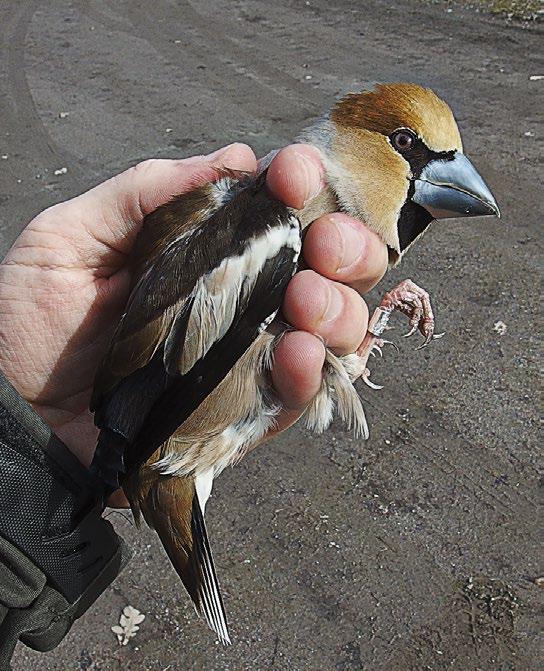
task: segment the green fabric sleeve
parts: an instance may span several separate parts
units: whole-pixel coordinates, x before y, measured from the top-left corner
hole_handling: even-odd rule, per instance
[[[129,558],[128,548],[105,519],[92,494],[98,489],[92,477],[51,430],[0,374],[0,671],[10,668],[10,662],[16,643],[20,641],[36,650],[45,651],[53,648],[62,640],[74,621],[84,613],[116,577]]]

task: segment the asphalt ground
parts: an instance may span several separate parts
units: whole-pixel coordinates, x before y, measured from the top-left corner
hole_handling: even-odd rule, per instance
[[[538,514],[542,437],[537,430],[542,398],[539,372],[542,326],[538,310],[542,287],[542,119],[544,80],[530,77],[544,74],[542,24],[511,22],[452,3],[261,0],[143,1],[59,0],[52,2],[3,0],[0,6],[0,236],[3,251],[35,212],[84,190],[145,157],[186,157],[237,140],[251,144],[259,155],[287,143],[340,94],[379,81],[411,80],[434,87],[455,109],[468,153],[488,181],[501,206],[503,217],[440,222],[368,298],[371,305],[397,280],[410,277],[431,291],[444,338],[420,353],[393,331],[401,350],[376,363],[372,379],[385,385],[380,393],[361,388],[372,433],[367,443],[357,441],[339,424],[318,438],[298,426],[257,451],[218,480],[206,514],[235,644],[224,650],[197,617],[152,532],[135,530],[127,513],[109,516],[136,552],[131,565],[55,651],[42,655],[19,648],[14,669],[107,671],[120,669],[242,671],[251,669],[373,671],[434,670],[531,671],[544,668],[541,589],[533,581],[543,573]],[[147,614],[135,639],[121,648],[110,630],[128,603]],[[494,327],[499,320],[507,326],[502,336]]]

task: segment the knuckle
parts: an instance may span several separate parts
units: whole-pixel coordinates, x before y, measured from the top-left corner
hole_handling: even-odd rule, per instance
[[[50,206],[35,216],[30,223],[33,230],[40,231],[52,229],[56,227],[64,220],[71,205],[72,201],[64,201]]]
[[[154,170],[161,161],[160,159],[149,158],[151,159],[146,159],[138,163],[128,170],[139,177],[142,176],[146,177],[149,173],[154,171]]]
[[[235,150],[241,152],[246,152],[249,154],[253,154],[253,151],[249,145],[245,143],[241,142],[236,142],[231,145],[231,150]]]

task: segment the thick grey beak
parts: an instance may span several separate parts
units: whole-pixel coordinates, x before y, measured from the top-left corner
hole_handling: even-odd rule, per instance
[[[462,153],[456,153],[452,160],[436,159],[429,162],[422,171],[418,179],[414,180],[415,191],[412,200],[427,209],[434,219],[464,216],[491,215],[501,216],[498,206],[489,189],[470,161]]]

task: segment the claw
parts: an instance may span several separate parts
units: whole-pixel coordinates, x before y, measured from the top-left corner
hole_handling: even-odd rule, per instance
[[[425,335],[425,339],[424,341],[420,346],[416,348],[416,351],[424,348],[428,346],[433,339],[433,331],[431,330]]]
[[[377,385],[373,383],[369,380],[370,372],[366,367],[365,371],[362,376],[363,381],[371,388],[375,390],[379,390],[383,389],[383,386]]]
[[[382,339],[382,343],[383,345],[387,344],[392,346],[398,354],[400,351],[398,347],[394,342],[387,340]]]
[[[375,356],[374,351],[376,351],[379,355],[379,356],[383,358],[383,353],[381,349],[381,347],[376,344],[372,347],[371,353],[374,357]]]
[[[434,334],[432,333],[427,336],[425,340],[421,345],[416,348],[416,351],[420,350],[426,347],[434,340],[436,340],[442,338],[445,334],[445,332],[438,334]]]
[[[383,386],[379,385],[377,385],[371,382],[368,377],[363,377],[363,381],[371,388],[375,390],[379,390],[383,389]]]
[[[418,327],[418,322],[411,327],[410,331],[403,335],[402,337],[407,338],[412,336],[416,331]]]

